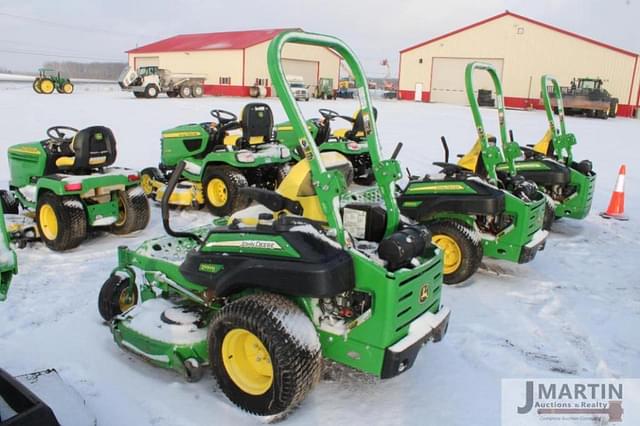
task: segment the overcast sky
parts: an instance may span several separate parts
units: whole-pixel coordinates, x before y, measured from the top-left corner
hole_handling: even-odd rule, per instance
[[[450,0],[442,1],[412,0],[326,1],[282,0],[258,1],[236,0],[157,0],[144,2],[116,0],[1,0],[0,5],[0,67],[18,71],[33,71],[47,60],[106,61],[126,61],[125,50],[177,34],[252,29],[300,27],[308,31],[331,34],[340,37],[356,51],[371,77],[384,77],[385,71],[379,62],[386,57],[391,62],[393,76],[397,74],[398,50],[502,12],[506,9],[635,52],[640,52],[640,0]]]

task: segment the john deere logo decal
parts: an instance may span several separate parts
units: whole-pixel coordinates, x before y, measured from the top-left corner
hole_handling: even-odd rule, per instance
[[[277,242],[273,241],[251,240],[238,240],[234,241],[219,241],[206,243],[208,247],[217,247],[221,246],[228,247],[236,247],[246,249],[258,249],[277,250],[281,250],[282,248]]]
[[[424,285],[420,290],[419,299],[420,303],[424,303],[428,298],[429,294],[428,286],[426,285]]]

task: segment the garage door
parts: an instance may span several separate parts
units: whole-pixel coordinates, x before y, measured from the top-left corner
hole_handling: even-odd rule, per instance
[[[158,56],[154,56],[152,57],[135,57],[134,60],[134,67],[137,69],[141,67],[150,66],[158,66],[159,68],[159,58]]]
[[[468,105],[465,87],[465,68],[468,63],[474,61],[480,61],[490,63],[496,68],[501,79],[502,77],[503,63],[503,59],[471,58],[451,58],[435,57],[432,62],[432,71],[430,95],[431,102],[437,102],[462,105]],[[474,80],[474,86],[476,90],[481,89],[487,89],[495,92],[491,79],[488,73],[484,72],[476,72]]]
[[[309,61],[289,59],[284,59],[282,60],[284,71],[287,76],[298,76],[303,78],[305,85],[310,86],[310,90],[314,91],[318,81],[319,62],[315,61]]]

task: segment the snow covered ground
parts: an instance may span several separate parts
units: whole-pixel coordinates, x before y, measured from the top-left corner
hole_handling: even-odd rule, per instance
[[[578,136],[577,159],[591,158],[599,177],[592,212],[585,221],[561,220],[555,224],[545,250],[530,264],[520,265],[494,261],[464,285],[444,288],[443,303],[453,309],[449,333],[441,343],[425,346],[410,372],[383,382],[342,368],[329,369],[328,376],[285,422],[289,425],[337,424],[371,424],[495,425],[500,423],[500,382],[501,378],[546,377],[640,377],[640,281],[637,262],[640,257],[640,143],[640,120],[625,119],[601,120],[568,117],[567,128]],[[252,425],[259,421],[240,412],[225,399],[210,377],[191,385],[171,371],[155,368],[117,347],[97,311],[97,293],[116,262],[116,247],[121,244],[132,245],[162,233],[159,208],[153,208],[151,225],[137,235],[122,237],[104,234],[67,253],[53,253],[40,244],[18,251],[20,273],[14,280],[8,300],[0,306],[0,366],[16,375],[52,366],[82,394],[102,425],[132,425],[183,426],[211,424]],[[118,165],[140,168],[158,163],[160,131],[181,123],[209,120],[208,109],[220,108],[238,112],[249,99],[204,97],[199,99],[136,99],[112,86],[90,86],[69,96],[40,96],[25,84],[0,84],[1,135],[0,140],[0,183],[7,187],[6,149],[12,144],[43,138],[47,127],[55,125],[86,126],[100,123],[112,128],[118,141]],[[443,159],[439,137],[446,134],[453,154],[466,151],[475,138],[470,111],[464,107],[379,100],[376,104],[384,150],[388,156],[399,140],[405,144],[399,160],[416,175],[432,170],[431,162]],[[628,164],[626,207],[630,222],[605,221],[597,213],[606,208],[620,163]],[[521,144],[536,142],[546,129],[543,112],[507,111],[507,122]],[[303,111],[311,117],[322,106],[350,115],[356,107],[352,100],[302,102]],[[203,224],[211,219],[205,212],[176,212],[176,224]],[[273,106],[276,122],[286,118],[276,99],[266,101]],[[495,111],[486,109],[487,129],[495,129]]]

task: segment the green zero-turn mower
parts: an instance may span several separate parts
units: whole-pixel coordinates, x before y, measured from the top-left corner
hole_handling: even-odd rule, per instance
[[[169,221],[169,200],[186,162],[179,162],[162,198],[163,223],[169,235],[148,241],[136,249],[119,248],[119,263],[101,289],[98,310],[110,326],[116,343],[158,366],[174,369],[193,381],[201,377],[205,367],[210,367],[224,394],[238,407],[257,415],[282,415],[302,401],[320,376],[322,357],[383,378],[392,377],[410,368],[424,342],[440,340],[446,333],[450,311],[440,305],[442,274],[442,253],[431,243],[427,228],[402,220],[394,196],[394,183],[401,175],[399,164],[393,160],[382,160],[374,122],[365,129],[376,180],[385,205],[357,203],[341,206],[339,198],[347,194],[346,176],[353,172],[351,164],[340,153],[320,153],[288,88],[281,60],[282,47],[288,42],[332,48],[346,60],[363,91],[362,104],[363,114],[373,114],[365,76],[356,56],[344,43],[330,36],[290,31],[279,34],[268,47],[269,74],[306,157],[295,165],[276,191],[259,188],[244,188],[241,193],[259,203],[228,218],[217,219],[214,224],[184,232],[172,231]]]
[[[6,200],[5,213],[18,214],[21,207],[24,214],[34,219],[36,225],[11,227],[10,234],[19,246],[39,237],[52,250],[62,251],[78,246],[92,229],[105,228],[115,234],[127,234],[145,228],[149,220],[149,207],[148,202],[139,184],[139,175],[137,171],[125,168],[109,167],[116,161],[116,140],[111,130],[103,126],[93,126],[80,130],[64,126],[54,126],[47,130],[48,139],[11,146],[8,151],[10,174],[10,192],[2,191],[2,198]]]
[[[157,201],[162,199],[168,180],[181,160],[186,164],[177,188],[169,201],[171,205],[199,207],[205,204],[215,216],[224,216],[246,207],[247,200],[239,195],[239,189],[251,186],[274,189],[288,172],[291,159],[290,150],[275,139],[272,109],[265,103],[250,103],[243,108],[240,121],[232,112],[218,109],[210,110],[214,121],[182,125],[162,132],[161,147],[161,162],[158,168],[148,168],[141,171],[142,186],[146,194]]]
[[[536,183],[539,189],[547,195],[552,205],[545,218],[545,228],[549,229],[555,218],[566,217],[577,219],[584,219],[589,213],[595,188],[596,174],[593,170],[592,162],[587,159],[576,163],[573,159],[572,146],[576,144],[576,138],[574,134],[566,132],[561,90],[556,78],[544,74],[541,78],[542,97],[549,127],[545,134],[539,142],[526,148],[522,148],[526,160],[516,160],[516,168],[519,174]],[[554,113],[548,89],[549,83],[552,83],[553,93],[557,103],[558,119],[559,125],[555,124]],[[497,170],[501,170],[504,166],[500,165]]]
[[[338,152],[342,154],[352,163],[354,171],[354,182],[363,185],[371,185],[375,179],[372,168],[371,159],[365,136],[365,128],[371,124],[364,121],[371,119],[365,115],[361,109],[357,110],[352,117],[343,115],[333,110],[323,108],[319,110],[321,117],[307,120],[307,125],[310,132],[321,152]],[[291,149],[294,160],[299,161],[304,155],[300,150],[296,133],[290,122],[284,122],[276,126],[279,139]],[[350,128],[343,128],[332,131],[331,122],[336,119],[341,119],[346,121],[350,124]],[[375,120],[377,116],[377,110],[373,108]]]
[[[7,232],[4,216],[4,199],[0,199],[0,302],[6,300],[7,295],[13,275],[17,273],[17,260],[15,252],[11,249],[9,235]]]
[[[539,250],[543,249],[548,232],[542,229],[546,200],[533,183],[516,174],[513,160],[508,161],[509,169],[505,172],[497,172],[497,165],[506,162],[494,139],[486,134],[477,101],[474,96],[473,77],[474,69],[486,70],[491,76],[495,85],[502,145],[506,151],[520,148],[516,144],[507,140],[507,135],[502,90],[497,73],[491,65],[474,62],[466,67],[466,89],[478,135],[478,139],[470,153],[462,157],[459,164],[448,163],[448,148],[444,137],[442,141],[445,151],[445,163],[434,163],[441,168],[445,179],[434,179],[427,177],[420,179],[411,179],[407,187],[401,191],[398,200],[402,214],[429,225],[435,239],[445,249],[445,282],[453,283],[473,273],[479,263],[476,259],[478,255],[521,263],[531,261]],[[482,251],[475,255],[472,247],[454,232],[470,234],[471,230],[479,231],[482,242]]]

